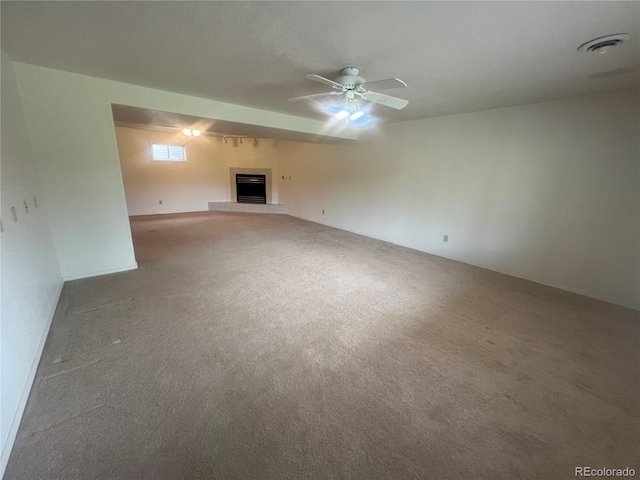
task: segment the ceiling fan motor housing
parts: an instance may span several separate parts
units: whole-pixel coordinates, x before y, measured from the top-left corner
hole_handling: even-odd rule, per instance
[[[342,75],[336,78],[335,82],[340,84],[349,89],[354,89],[358,86],[365,83],[365,79],[359,76],[359,69],[354,67],[348,67],[341,70]]]

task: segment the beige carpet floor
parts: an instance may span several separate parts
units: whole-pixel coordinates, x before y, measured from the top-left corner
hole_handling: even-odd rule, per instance
[[[576,466],[615,467],[639,466],[639,313],[631,310],[283,215],[206,213],[134,218],[132,224],[139,270],[66,283],[6,474],[5,480],[88,479],[571,479]]]

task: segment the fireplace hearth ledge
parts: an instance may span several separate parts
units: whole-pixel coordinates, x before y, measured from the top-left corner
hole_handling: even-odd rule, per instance
[[[209,211],[218,211],[239,212],[260,213],[283,214],[287,214],[287,209],[286,205],[276,204],[259,204],[247,203],[225,202],[209,202]]]

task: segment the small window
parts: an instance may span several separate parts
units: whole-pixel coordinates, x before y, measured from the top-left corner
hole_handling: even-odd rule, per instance
[[[152,159],[156,161],[186,161],[185,147],[182,145],[156,144],[152,144]]]

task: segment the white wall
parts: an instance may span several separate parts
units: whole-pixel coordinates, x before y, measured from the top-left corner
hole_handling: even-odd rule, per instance
[[[0,333],[0,444],[2,451],[0,478],[4,471],[20,421],[62,285],[61,279],[44,202],[34,165],[11,61],[2,52],[1,67],[1,156],[2,160],[0,205],[3,230],[0,236],[1,242]],[[15,207],[18,222],[14,222],[10,207]],[[26,200],[28,213],[23,205]]]
[[[43,193],[47,201],[50,222],[62,275],[66,279],[78,278],[136,268],[111,108],[112,103],[190,115],[315,134],[334,135],[343,138],[353,138],[355,133],[347,131],[326,131],[326,124],[322,122],[146,88],[19,63],[14,63],[26,121],[33,148],[34,157],[42,182]]]
[[[245,139],[242,144],[235,144],[231,138],[226,144],[221,138],[210,136],[188,137],[179,132],[168,132],[126,127],[116,127],[116,134],[129,215],[138,215],[202,211],[208,210],[208,201],[231,201],[230,184],[230,167],[271,169],[272,177],[276,178],[278,171],[278,150],[274,141],[267,139],[258,139],[258,146],[254,146],[254,139]],[[150,143],[164,143],[185,145],[187,162],[165,162],[151,161]],[[277,203],[277,183],[273,182],[271,201]]]
[[[280,146],[280,174],[293,179],[280,182],[280,200],[292,215],[447,257],[629,306],[640,308],[640,107],[637,91],[627,91],[387,125],[365,138],[362,133],[356,146],[330,146],[283,142]],[[449,235],[449,243],[443,243],[443,235]]]

